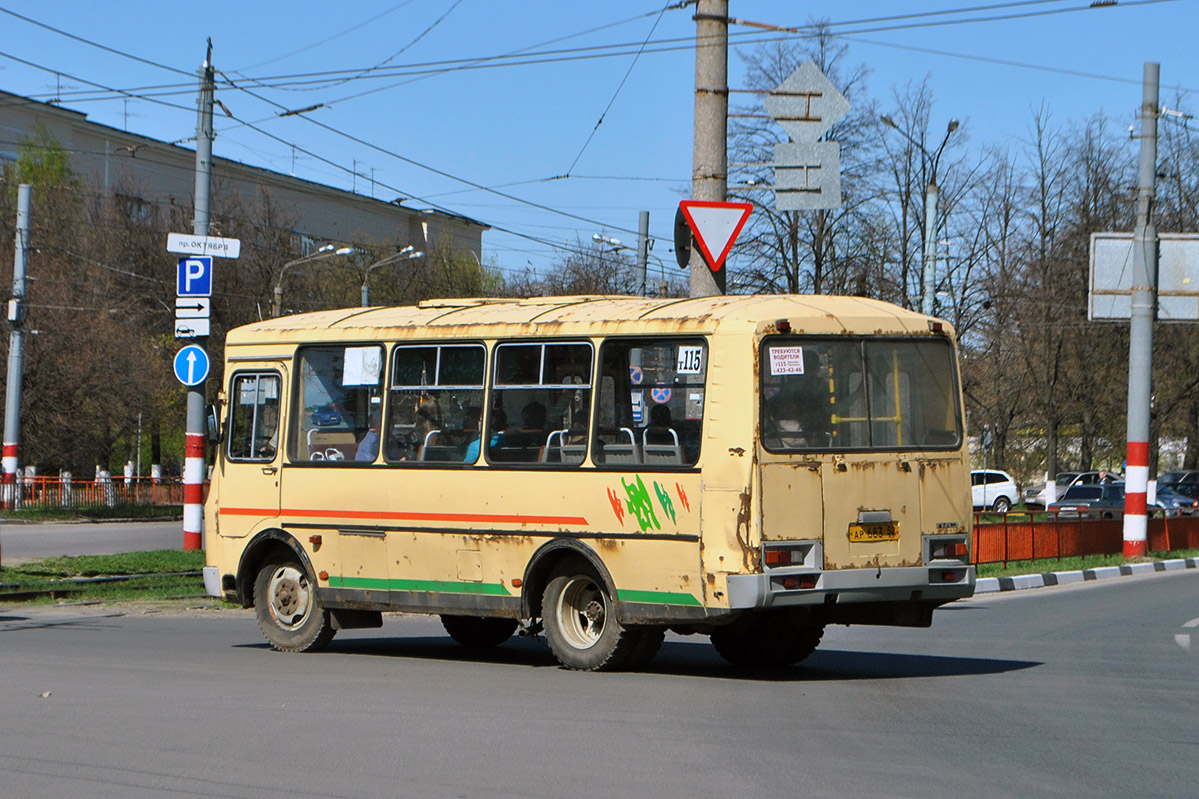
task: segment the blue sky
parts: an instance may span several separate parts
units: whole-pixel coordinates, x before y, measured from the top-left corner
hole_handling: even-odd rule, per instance
[[[549,242],[572,245],[601,231],[633,243],[639,210],[649,210],[657,254],[669,266],[674,209],[690,188],[694,72],[692,8],[664,10],[660,2],[498,2],[494,0],[380,0],[376,2],[244,2],[0,0],[0,7],[77,37],[73,39],[1,13],[0,89],[48,100],[53,98],[101,123],[172,142],[195,135],[195,80],[190,76],[203,60],[207,36],[214,41],[214,66],[245,90],[221,87],[217,95],[237,120],[252,123],[275,139],[218,114],[215,154],[381,198],[406,197],[412,207],[439,207],[502,228],[484,235],[485,254],[504,271],[545,270],[562,256]],[[1124,0],[1115,7],[1089,8],[1090,0],[984,0],[885,2],[730,0],[731,17],[795,27],[819,18],[840,24],[901,14],[926,16],[838,25],[850,46],[849,61],[869,66],[868,92],[888,111],[894,89],[927,78],[934,95],[933,130],[957,116],[972,148],[992,143],[1017,147],[1028,130],[1032,108],[1045,104],[1061,126],[1104,111],[1121,130],[1134,121],[1144,61],[1161,62],[1163,102],[1195,111],[1190,94],[1199,87],[1199,49],[1192,43],[1199,26],[1199,0]],[[736,50],[773,35],[734,25],[729,86],[744,87]],[[320,105],[306,115],[326,127],[279,112]],[[134,56],[150,64],[98,49],[79,38]],[[628,45],[610,57],[597,57],[613,45]],[[965,18],[979,20],[961,24],[931,24]],[[963,14],[932,13],[974,8]]]

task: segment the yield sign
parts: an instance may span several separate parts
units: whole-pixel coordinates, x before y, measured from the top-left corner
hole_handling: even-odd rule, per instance
[[[680,209],[693,233],[697,244],[712,271],[720,270],[734,243],[749,217],[752,210],[752,204],[741,202],[722,202],[686,200],[680,202]]]

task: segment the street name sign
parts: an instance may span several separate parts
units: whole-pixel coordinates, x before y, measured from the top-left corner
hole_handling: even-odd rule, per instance
[[[850,104],[813,62],[808,61],[793,72],[764,100],[765,107],[788,134],[790,142],[776,144],[774,150],[775,182],[775,206],[778,210],[791,211],[837,208],[842,205],[839,162],[840,148],[836,141],[820,141],[830,128],[848,112]]]
[[[239,239],[214,237],[179,233],[168,233],[167,252],[189,255],[212,256],[233,259],[239,258],[241,243]]]
[[[724,202],[685,200],[680,202],[680,210],[695,237],[695,241],[710,268],[714,272],[719,271],[752,211],[752,204],[742,202]]]
[[[208,375],[210,367],[210,360],[204,349],[197,345],[191,344],[180,349],[174,359],[174,373],[178,380],[185,386],[195,386],[204,382]]]

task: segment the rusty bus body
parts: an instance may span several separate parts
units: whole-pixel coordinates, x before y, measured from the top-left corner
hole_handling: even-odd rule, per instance
[[[734,664],[781,665],[799,661],[815,648],[827,623],[928,626],[935,607],[973,593],[975,571],[969,564],[970,482],[952,329],[936,320],[877,301],[842,297],[780,296],[649,299],[587,296],[505,300],[438,300],[411,307],[336,310],[274,319],[230,331],[219,403],[220,438],[205,515],[208,592],[255,608],[266,639],[278,650],[299,651],[324,647],[338,628],[379,626],[383,610],[440,614],[450,635],[467,646],[495,646],[515,632],[543,633],[559,662],[577,669],[635,668],[653,658],[667,629],[710,635],[719,652]]]

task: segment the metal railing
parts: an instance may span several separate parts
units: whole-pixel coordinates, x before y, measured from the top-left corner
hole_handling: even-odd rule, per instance
[[[175,477],[152,478],[115,476],[89,480],[44,476],[24,476],[14,485],[2,486],[2,499],[4,509],[108,507],[127,505],[178,505],[183,503],[183,488],[181,478]]]
[[[1119,518],[1078,518],[1078,512],[1036,511],[1021,511],[1002,514],[977,513],[973,533],[972,562],[978,564],[1043,559],[1055,559],[1091,555],[1119,554],[1123,552],[1123,520]],[[1199,548],[1199,517],[1176,516],[1148,518],[1147,541],[1149,551],[1164,551]],[[978,523],[979,515],[1002,516],[999,522]]]

